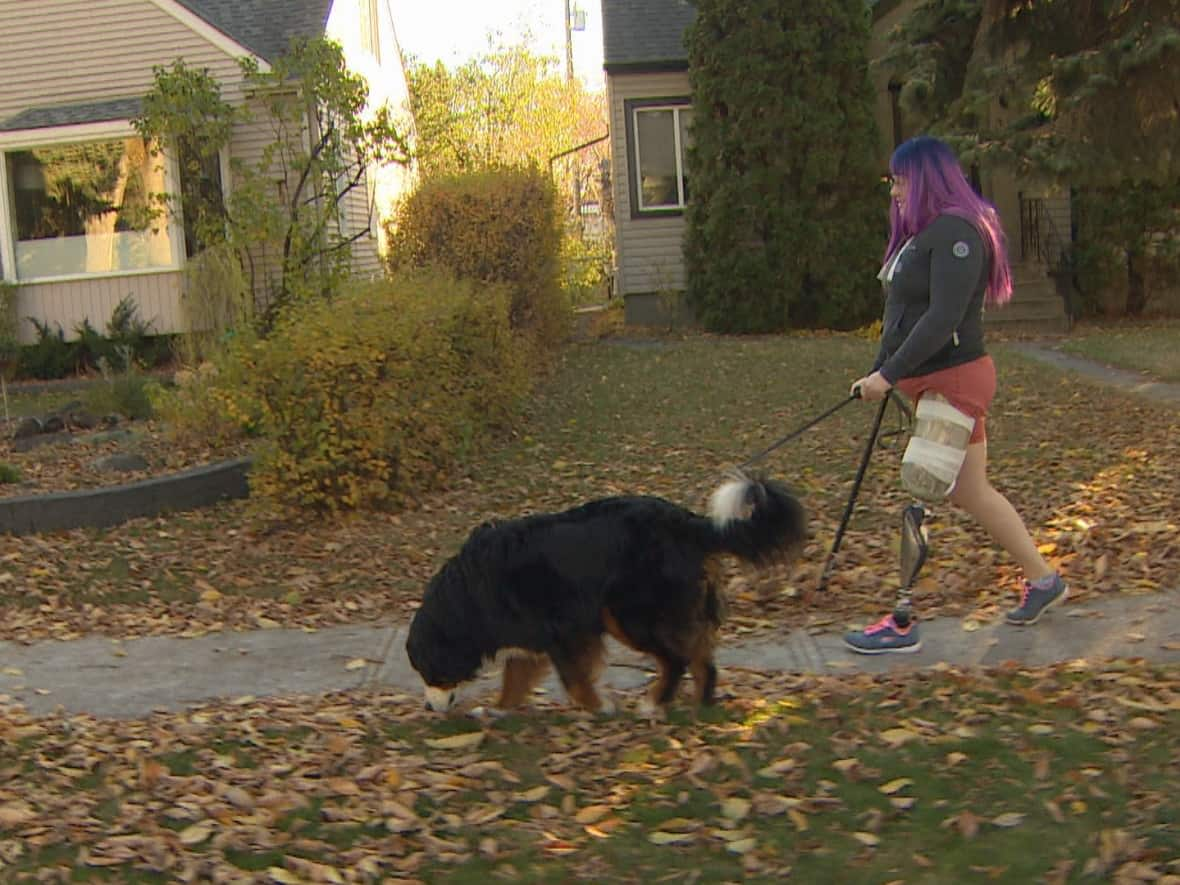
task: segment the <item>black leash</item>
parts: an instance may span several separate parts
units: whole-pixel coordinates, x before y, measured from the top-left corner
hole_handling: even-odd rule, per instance
[[[875,417],[870,436],[862,454],[855,479],[817,588],[819,592],[825,592],[834,567],[835,560],[855,506],[855,502],[868,467],[873,449],[879,444],[886,449],[885,439],[907,434],[913,420],[913,413],[894,389],[890,389],[882,400]],[[787,434],[748,459],[736,468],[738,475],[744,474],[745,469],[832,415],[851,402],[860,398],[860,389],[855,389],[847,398],[828,409],[799,428]],[[881,426],[890,401],[899,408],[899,422],[897,428],[882,435]]]
[[[860,398],[859,389],[838,403],[797,429],[787,434],[736,467],[737,471],[742,472],[748,467],[764,458],[772,452],[794,439],[832,415],[850,403]],[[913,419],[913,413],[900,397],[891,389],[882,402],[893,401],[899,410],[899,427],[879,436],[879,440],[884,448],[884,439],[907,434]]]
[[[859,398],[859,391],[848,396],[848,397],[799,428],[784,436],[763,450],[752,456],[736,468],[740,472],[751,465],[763,459],[769,454],[814,426],[832,415],[851,402]]]

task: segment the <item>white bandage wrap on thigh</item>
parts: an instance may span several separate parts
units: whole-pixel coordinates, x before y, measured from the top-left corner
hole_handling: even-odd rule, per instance
[[[902,460],[901,479],[904,487],[917,497],[931,501],[940,501],[946,498],[953,489],[966,455],[966,451],[976,420],[957,409],[939,394],[927,393],[922,396],[916,409],[914,430]]]

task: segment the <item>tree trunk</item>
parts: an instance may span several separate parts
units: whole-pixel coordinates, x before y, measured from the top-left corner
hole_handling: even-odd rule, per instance
[[[1127,249],[1127,258],[1126,262],[1128,287],[1125,310],[1125,315],[1131,317],[1141,316],[1146,308],[1147,297],[1146,286],[1142,268],[1143,254],[1138,248]]]

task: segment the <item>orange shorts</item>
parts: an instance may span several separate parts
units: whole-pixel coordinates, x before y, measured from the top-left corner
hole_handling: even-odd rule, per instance
[[[924,375],[901,379],[895,386],[916,403],[925,392],[932,391],[941,394],[956,408],[975,419],[975,423],[970,440],[970,444],[986,441],[985,417],[996,391],[997,381],[994,363],[988,354],[972,361]]]

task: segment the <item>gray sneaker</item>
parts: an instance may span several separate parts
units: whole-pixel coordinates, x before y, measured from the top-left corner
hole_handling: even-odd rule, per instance
[[[1023,581],[1023,592],[1020,606],[1008,612],[1006,616],[1007,623],[1015,625],[1026,626],[1034,624],[1048,608],[1066,598],[1068,591],[1065,583],[1059,574],[1054,574],[1052,584],[1046,590],[1036,587],[1027,581]]]
[[[867,627],[863,630],[849,632],[844,637],[844,643],[851,651],[861,654],[912,653],[919,651],[921,647],[920,637],[917,624],[913,621],[903,628],[898,625],[892,613],[880,621]]]

